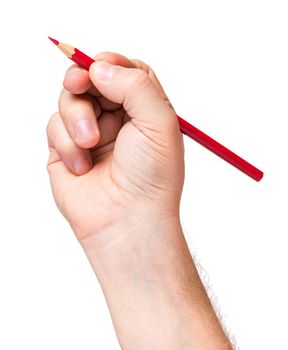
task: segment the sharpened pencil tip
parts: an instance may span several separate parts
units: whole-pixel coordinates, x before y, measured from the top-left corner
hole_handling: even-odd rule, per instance
[[[55,45],[59,45],[59,41],[57,41],[57,40],[52,38],[48,36],[48,37]]]

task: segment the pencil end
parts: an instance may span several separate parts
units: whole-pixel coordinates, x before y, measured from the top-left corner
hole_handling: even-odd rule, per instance
[[[254,180],[258,182],[261,181],[262,177],[263,179],[264,173],[262,171],[256,168],[255,169],[256,171],[251,175],[250,175]],[[248,176],[248,173],[247,174]]]
[[[263,178],[264,174],[265,173],[261,172],[260,173],[256,181],[258,182]]]
[[[57,40],[52,38],[48,36],[48,37],[54,44],[58,46],[59,45],[59,41],[57,41]]]

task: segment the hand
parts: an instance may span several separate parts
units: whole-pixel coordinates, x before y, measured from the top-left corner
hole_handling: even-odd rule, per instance
[[[89,72],[75,65],[68,69],[64,81],[64,86],[59,99],[59,111],[52,116],[47,127],[47,131],[50,154],[47,168],[49,173],[54,197],[59,209],[70,223],[79,240],[96,235],[106,228],[123,223],[125,227],[155,219],[159,220],[179,215],[179,206],[184,177],[183,141],[175,112],[151,68],[139,60],[129,60],[121,55],[110,53],[100,53],[95,58],[96,62],[91,67]]]

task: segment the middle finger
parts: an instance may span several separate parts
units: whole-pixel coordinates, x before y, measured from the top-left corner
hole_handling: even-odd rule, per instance
[[[97,120],[101,113],[101,109],[97,101],[90,96],[86,95],[75,95],[64,89],[63,89],[60,95],[59,102],[58,101],[60,115],[71,137],[80,147],[87,148],[94,147],[99,142],[100,136]]]

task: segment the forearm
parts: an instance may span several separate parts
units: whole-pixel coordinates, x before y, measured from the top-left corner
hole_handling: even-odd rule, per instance
[[[126,350],[135,349],[182,349],[231,349],[231,346],[216,316],[202,284],[184,239],[180,223],[178,219],[173,218],[168,220],[148,222],[140,225],[136,224],[130,225],[128,230],[123,228],[121,233],[112,230],[121,230],[121,227],[107,229],[88,240],[83,240],[82,244],[103,289],[109,307],[116,332],[122,348]]]

